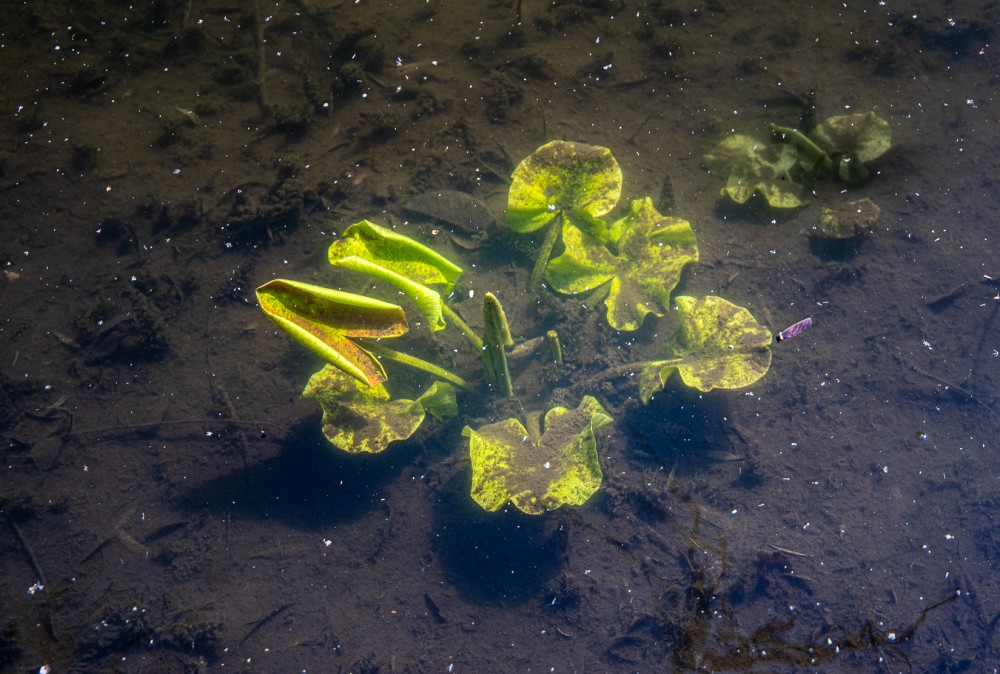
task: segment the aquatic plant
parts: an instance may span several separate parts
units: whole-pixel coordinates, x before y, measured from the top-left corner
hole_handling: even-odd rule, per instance
[[[390,285],[412,301],[434,335],[452,325],[461,332],[482,365],[482,372],[464,377],[403,350],[388,349],[380,340],[405,334],[409,327],[402,307],[369,297],[281,279],[262,285],[257,292],[262,310],[281,328],[328,363],[311,377],[302,395],[317,400],[323,412],[322,431],[332,445],[351,453],[384,451],[391,443],[411,437],[430,414],[439,420],[457,415],[457,390],[472,391],[478,378],[503,398],[515,395],[506,353],[515,345],[503,308],[495,293],[485,293],[481,336],[448,303],[464,270],[457,264],[419,241],[365,219],[347,228],[328,250],[329,263]],[[621,171],[608,149],[560,141],[545,145],[519,165],[511,189],[507,222],[515,231],[528,232],[548,227],[547,239],[562,239],[564,252],[550,261],[552,247],[543,246],[534,268],[560,296],[589,292],[602,293],[608,325],[615,330],[638,330],[647,315],[662,316],[675,305],[680,327],[668,345],[670,357],[641,363],[639,398],[646,404],[675,371],[686,385],[703,390],[747,386],[763,376],[770,364],[770,334],[744,309],[719,298],[670,297],[686,265],[699,259],[696,237],[689,221],[659,214],[648,197],[631,200],[628,211],[609,226],[599,218],[613,211],[621,192]],[[534,515],[564,505],[582,505],[600,486],[602,478],[594,433],[613,420],[594,397],[583,389],[577,409],[555,407],[475,428],[465,426],[472,468],[471,497],[487,510],[497,510],[507,503]],[[414,399],[396,395],[382,365],[390,360],[428,374],[430,381]],[[551,361],[562,364],[562,350],[555,330],[535,339],[549,344]]]
[[[773,209],[794,209],[805,204],[805,187],[818,179],[833,176],[851,185],[861,182],[869,176],[868,166],[891,148],[891,131],[888,122],[873,112],[829,117],[807,133],[795,128],[771,124],[772,140],[768,142],[744,134],[734,134],[722,140],[704,159],[709,172],[725,177],[726,183],[720,193],[736,203],[744,204],[756,193]]]

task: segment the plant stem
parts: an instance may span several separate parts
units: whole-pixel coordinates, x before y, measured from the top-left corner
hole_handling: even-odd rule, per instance
[[[467,390],[471,390],[469,384],[462,378],[434,364],[419,358],[373,343],[365,343],[364,346],[366,350],[379,357],[406,365],[425,372],[437,378]]]
[[[446,304],[442,303],[442,313],[446,316],[449,321],[453,323],[466,338],[477,352],[481,352],[483,347],[483,341],[475,334],[467,323],[452,309]]]
[[[506,348],[512,346],[513,342],[502,306],[496,297],[491,293],[486,293],[484,300],[484,333],[482,357],[487,379],[490,383],[498,388],[509,399],[513,394],[506,356]]]
[[[814,166],[822,169],[826,172],[831,172],[833,169],[833,160],[829,155],[813,141],[795,128],[780,126],[772,123],[770,126],[771,130],[795,146],[805,154],[809,160],[813,162]]]
[[[564,220],[564,215],[561,213],[551,219],[547,227],[547,231],[534,266],[532,272],[529,283],[529,289],[533,292],[540,290],[542,285],[543,276],[554,247],[559,238]]]

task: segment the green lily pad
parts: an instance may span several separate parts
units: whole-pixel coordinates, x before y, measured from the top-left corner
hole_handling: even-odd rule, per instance
[[[748,310],[716,296],[698,298],[679,296],[675,299],[681,325],[666,345],[675,354],[672,358],[648,364],[640,373],[640,398],[644,404],[663,387],[673,372],[677,372],[685,385],[707,392],[715,388],[735,389],[751,385],[765,375],[771,364],[770,345],[773,339],[769,330],[755,320]]]
[[[382,451],[392,442],[409,438],[421,426],[427,412],[439,419],[457,415],[457,403],[453,386],[443,382],[436,382],[416,400],[392,399],[382,384],[368,386],[343,374],[340,370],[328,365],[311,377],[303,392],[303,397],[317,399],[323,411],[322,424],[323,433],[331,444],[348,453],[377,453]]]
[[[346,229],[341,237],[331,245],[328,253],[330,264],[368,274],[394,286],[413,300],[427,320],[432,330],[439,330],[445,327],[442,311],[442,294],[449,295],[463,270],[443,256],[413,239],[365,220]],[[429,286],[440,288],[439,292]]]
[[[620,198],[623,178],[620,167],[608,148],[564,141],[553,141],[540,147],[517,166],[512,176],[506,213],[506,221],[510,229],[520,233],[532,232],[544,226],[561,213],[568,219],[587,229],[604,226],[598,219],[612,210]]]
[[[545,414],[543,435],[536,442],[517,419],[509,419],[477,429],[465,428],[462,434],[470,439],[470,454],[472,469],[471,497],[486,511],[496,511],[509,502],[525,513],[536,515],[563,505],[582,505],[599,489],[603,478],[598,459],[594,431],[613,421],[598,401],[586,395],[575,410],[555,406]]]
[[[853,156],[863,163],[868,163],[882,156],[891,146],[891,130],[888,122],[872,112],[829,117],[811,131],[809,136],[817,145],[831,155],[840,154]]]
[[[760,194],[772,208],[797,208],[805,203],[802,197],[803,188],[789,174],[798,162],[798,154],[795,148],[786,144],[767,143],[746,135],[735,134],[726,138],[710,153],[705,156],[705,163],[711,173],[726,177],[726,185],[720,192],[739,204],[744,204],[755,194]]]
[[[647,313],[652,313],[660,317],[669,305],[671,293],[678,283],[684,266],[699,259],[695,234],[688,221],[661,215],[648,198],[631,201],[629,213],[611,226],[609,247],[600,240],[568,225],[563,230],[564,253],[550,262],[546,274],[550,287],[563,294],[574,294],[592,291],[607,284],[606,305],[608,322],[615,330],[637,330]]]
[[[290,280],[276,279],[258,288],[256,294],[261,308],[272,321],[296,341],[308,348],[332,365],[369,386],[373,386],[385,381],[386,375],[380,363],[367,351],[351,338],[383,338],[394,337],[407,333],[408,327],[402,307],[363,296]]]

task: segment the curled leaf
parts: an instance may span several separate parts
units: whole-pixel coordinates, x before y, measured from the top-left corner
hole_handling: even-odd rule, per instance
[[[443,256],[413,239],[365,220],[346,229],[341,237],[330,246],[328,253],[330,264],[368,274],[394,286],[413,300],[427,320],[432,330],[445,328],[441,293],[449,295],[463,270]]]
[[[290,280],[276,279],[256,289],[256,294],[261,308],[272,321],[295,340],[318,355],[330,364],[369,386],[373,386],[385,381],[386,375],[380,363],[367,351],[351,339],[364,337],[375,338],[395,337],[407,333],[408,327],[403,310],[399,306],[363,296]]]
[[[870,110],[869,112],[829,117],[811,131],[809,136],[817,145],[831,155],[838,154],[851,155],[863,163],[868,163],[882,156],[891,146],[891,130],[888,122]]]

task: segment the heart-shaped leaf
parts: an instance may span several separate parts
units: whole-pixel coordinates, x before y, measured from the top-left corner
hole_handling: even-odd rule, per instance
[[[508,502],[527,514],[540,514],[563,505],[581,505],[598,490],[603,478],[598,459],[594,431],[613,421],[598,401],[587,395],[575,411],[557,406],[545,414],[543,435],[538,440],[532,439],[519,420],[509,419],[477,429],[465,428],[462,434],[470,438],[470,454],[472,469],[472,497],[486,511],[496,511]]]
[[[790,176],[790,171],[796,166],[799,156],[795,148],[790,145],[765,143],[747,135],[735,134],[726,138],[710,153],[705,156],[705,163],[710,172],[726,178],[727,184],[720,192],[739,204],[744,204],[756,193],[763,197],[772,208],[797,208],[805,203],[801,197],[802,187]]]
[[[303,393],[303,397],[317,399],[323,411],[322,426],[324,435],[336,447],[348,453],[377,453],[382,451],[392,442],[409,438],[419,428],[428,412],[439,419],[457,415],[457,403],[453,386],[443,382],[436,382],[424,393],[415,400],[392,399],[382,384],[369,387],[328,365],[311,377]]]
[[[620,198],[623,178],[620,167],[608,148],[564,141],[553,141],[540,147],[517,166],[511,178],[506,215],[506,221],[511,230],[521,233],[532,232],[544,226],[560,213],[587,229],[604,226],[598,219],[612,210]]]
[[[634,330],[639,328],[646,314],[662,315],[669,302],[671,293],[678,283],[684,266],[699,259],[695,234],[688,221],[661,215],[648,198],[631,201],[629,214],[614,223],[610,230],[610,248],[598,239],[569,226],[563,228],[564,253],[549,263],[546,278],[553,289],[564,294],[587,292],[608,284],[605,300],[609,325],[618,330]]]
[[[407,333],[408,327],[402,307],[363,296],[290,280],[276,279],[258,288],[256,292],[260,307],[272,321],[296,341],[308,348],[332,365],[369,386],[373,386],[385,381],[386,375],[380,363],[367,351],[350,338],[381,338],[394,337]]]
[[[666,344],[675,357],[648,364],[640,374],[640,399],[645,403],[662,388],[675,370],[686,385],[706,392],[716,388],[736,389],[751,385],[766,374],[770,366],[772,334],[765,327],[757,322],[748,310],[716,296],[698,298],[679,296],[674,298],[679,315],[680,327]]]
[[[365,220],[346,228],[341,238],[331,245],[328,253],[330,264],[368,274],[394,286],[413,300],[427,320],[432,330],[439,330],[445,327],[442,311],[442,294],[449,295],[463,270],[443,256],[413,239]],[[439,288],[439,292],[428,286]]]

